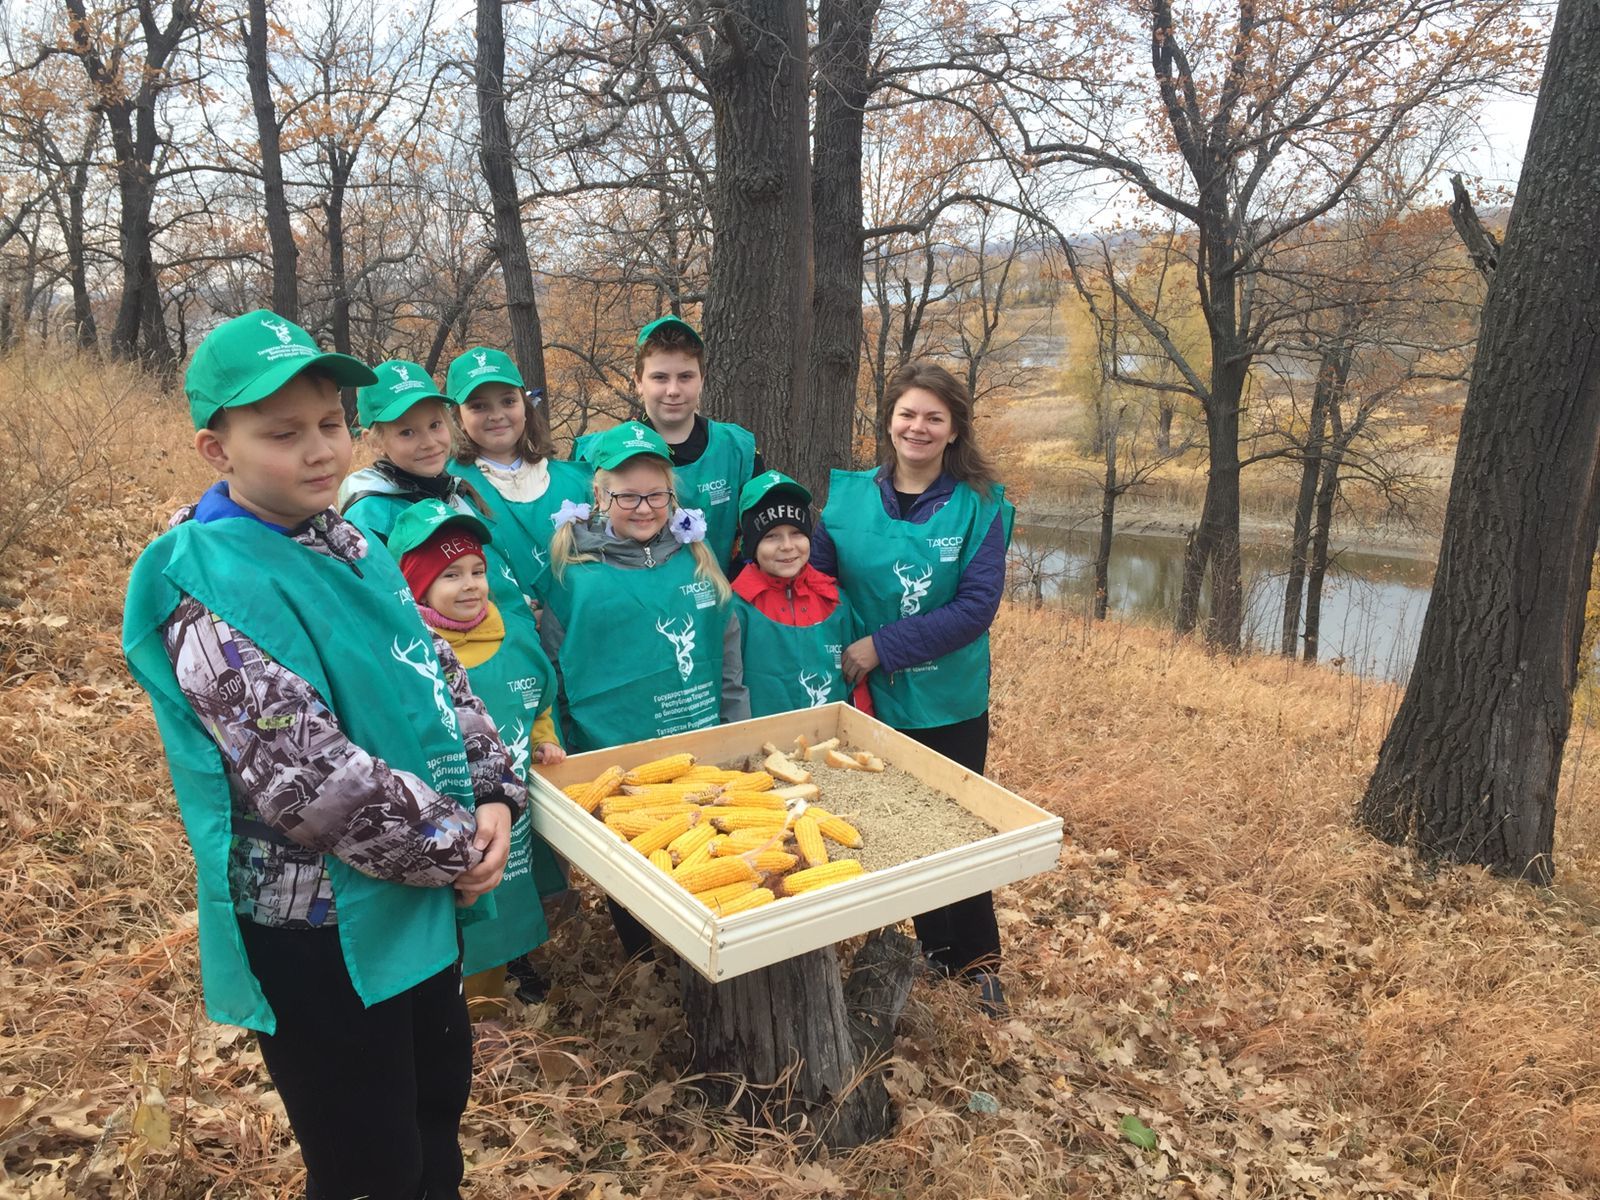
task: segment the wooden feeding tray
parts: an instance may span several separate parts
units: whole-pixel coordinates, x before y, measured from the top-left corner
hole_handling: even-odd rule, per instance
[[[571,756],[558,766],[537,768],[529,778],[534,830],[712,983],[738,976],[1052,868],[1059,857],[1063,820],[846,704],[839,703]],[[673,753],[688,752],[706,764],[734,762],[760,753],[764,741],[786,747],[802,736],[814,743],[837,737],[852,749],[869,751],[961,806],[994,832],[971,842],[722,918],[672,882],[560,789],[596,777],[608,766],[632,767]]]

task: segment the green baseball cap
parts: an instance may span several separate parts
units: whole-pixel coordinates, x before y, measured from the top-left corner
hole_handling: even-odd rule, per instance
[[[674,315],[667,315],[658,318],[643,327],[638,334],[637,345],[642,346],[653,333],[665,327],[681,327],[698,344],[703,346],[703,340],[700,335],[689,323]]]
[[[372,368],[377,382],[358,390],[357,416],[363,428],[371,428],[375,423],[397,419],[418,402],[430,399],[453,403],[452,398],[437,389],[430,374],[418,364],[407,360],[388,360]]]
[[[397,518],[387,541],[388,549],[396,560],[429,540],[435,532],[445,525],[458,524],[482,543],[487,544],[492,540],[486,523],[474,515],[461,512],[439,499],[426,499],[410,506],[401,512]]]
[[[457,404],[464,403],[473,390],[485,383],[496,382],[512,385],[520,389],[525,387],[524,380],[514,361],[505,352],[488,347],[478,346],[469,349],[456,357],[447,370],[446,391]]]
[[[327,373],[341,387],[363,387],[376,381],[372,370],[357,359],[344,354],[322,351],[303,328],[267,310],[259,309],[224,322],[205,337],[195,351],[185,372],[184,385],[195,429],[203,429],[220,409],[244,406],[264,400],[302,371],[315,367]]]
[[[664,459],[671,467],[671,454],[668,445],[657,431],[637,422],[627,422],[605,431],[596,438],[589,459],[598,470],[613,470],[628,460],[641,455],[651,455]]]
[[[803,504],[810,504],[813,495],[798,482],[781,472],[767,471],[753,478],[745,484],[740,493],[738,510],[740,517],[760,504],[769,493],[775,491],[784,491],[794,493]]]

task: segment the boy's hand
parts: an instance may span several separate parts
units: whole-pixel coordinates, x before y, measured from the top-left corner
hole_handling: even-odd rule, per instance
[[[853,686],[881,664],[871,635],[857,640],[846,647],[842,655],[842,668],[846,681]]]
[[[537,761],[543,765],[553,765],[561,763],[566,757],[565,751],[559,746],[552,743],[546,742],[540,744],[536,752]]]
[[[494,889],[500,882],[509,851],[512,820],[509,807],[500,803],[487,803],[477,810],[477,830],[473,845],[484,853],[478,865],[459,875],[454,882],[458,906],[470,906],[480,896]]]

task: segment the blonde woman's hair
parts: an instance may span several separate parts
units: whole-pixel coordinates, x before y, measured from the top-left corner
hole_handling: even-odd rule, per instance
[[[725,606],[732,599],[732,590],[718,560],[702,539],[688,544],[687,548],[696,561],[695,578],[712,584],[719,606]],[[568,565],[598,561],[597,556],[576,550],[573,522],[556,529],[549,548],[552,572],[558,582],[562,581]],[[615,472],[597,469],[593,476],[597,511],[600,491],[608,491]],[[669,467],[663,467],[671,497],[667,517],[669,523],[679,506],[675,478]]]

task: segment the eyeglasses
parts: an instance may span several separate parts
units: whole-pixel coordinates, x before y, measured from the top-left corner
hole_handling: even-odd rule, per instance
[[[642,494],[629,492],[611,492],[607,490],[607,495],[610,501],[614,502],[626,511],[635,511],[643,504],[654,510],[664,509],[670,500],[671,492],[664,489]]]

